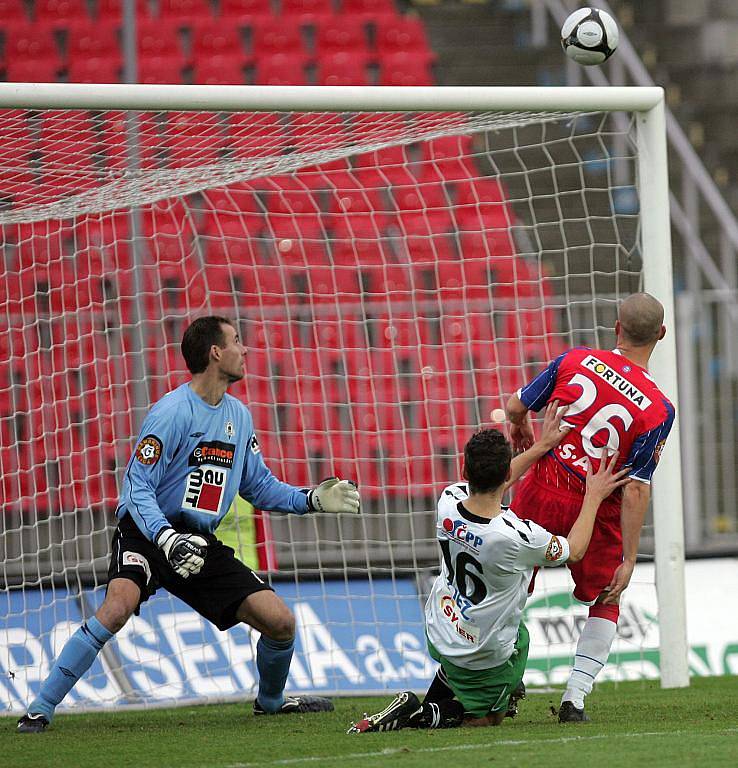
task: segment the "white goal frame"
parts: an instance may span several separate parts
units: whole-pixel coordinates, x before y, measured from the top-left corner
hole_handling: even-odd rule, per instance
[[[0,83],[0,108],[7,109],[233,111],[448,111],[628,111],[636,114],[637,129],[638,169],[644,288],[663,302],[668,335],[655,349],[652,364],[665,391],[678,403],[676,344],[670,228],[664,96],[662,87],[431,87],[215,86],[113,84],[109,85]],[[679,421],[677,417],[653,487],[656,586],[658,592],[660,639],[660,668],[662,688],[688,686],[689,682],[684,573],[684,544]]]

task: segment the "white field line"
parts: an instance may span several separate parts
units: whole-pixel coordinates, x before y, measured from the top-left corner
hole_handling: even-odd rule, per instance
[[[221,768],[264,768],[268,766],[288,766],[315,763],[329,763],[338,761],[370,759],[410,753],[417,754],[426,754],[488,749],[498,747],[513,747],[517,746],[559,744],[571,742],[583,742],[610,739],[617,739],[690,735],[689,731],[663,731],[659,732],[640,732],[604,734],[585,736],[573,736],[550,739],[540,739],[500,740],[484,743],[421,748],[401,747],[387,748],[370,752],[290,758],[269,761],[228,763]],[[706,734],[700,734],[701,737],[720,736],[738,733],[738,728],[728,728]],[[216,768],[211,764],[207,768]]]

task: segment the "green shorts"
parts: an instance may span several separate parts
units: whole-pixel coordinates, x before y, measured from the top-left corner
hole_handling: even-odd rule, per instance
[[[527,660],[529,647],[529,634],[525,624],[521,622],[513,654],[507,662],[491,669],[472,670],[458,666],[438,652],[429,640],[427,642],[430,656],[441,665],[448,679],[449,685],[467,713],[476,717],[484,717],[489,713],[507,709],[509,697],[522,680]]]

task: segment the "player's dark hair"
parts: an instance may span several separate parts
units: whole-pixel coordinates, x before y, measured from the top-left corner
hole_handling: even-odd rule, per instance
[[[224,347],[226,342],[222,326],[224,324],[234,327],[232,321],[222,316],[206,316],[195,319],[186,329],[181,342],[181,351],[189,371],[193,374],[201,373],[207,369],[210,358],[210,350],[213,345]]]
[[[464,450],[464,475],[469,484],[470,493],[484,493],[495,490],[505,482],[512,458],[512,451],[510,445],[503,434],[497,429],[483,429],[473,435],[466,444]]]

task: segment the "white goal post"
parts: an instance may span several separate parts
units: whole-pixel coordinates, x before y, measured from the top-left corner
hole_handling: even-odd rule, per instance
[[[659,385],[673,402],[678,404],[675,320],[673,294],[667,163],[663,89],[654,87],[554,87],[548,88],[526,87],[288,87],[163,85],[6,84],[0,84],[0,110],[65,110],[160,112],[240,112],[317,113],[321,112],[438,113],[488,113],[558,115],[624,112],[634,116],[636,150],[635,155],[639,216],[639,244],[642,263],[642,289],[656,296],[664,304],[667,335],[654,352],[651,365]],[[684,549],[679,420],[679,408],[653,484],[654,544],[660,651],[660,677],[663,688],[689,685],[684,573]],[[179,176],[172,170],[168,179],[182,184],[185,194],[195,190],[196,179],[187,168]],[[62,200],[49,218],[72,216]],[[134,193],[128,206],[137,205],[134,178],[129,184]],[[47,203],[41,201],[32,209],[37,217]],[[327,162],[340,156],[340,151],[327,151]],[[230,178],[223,176],[219,181],[226,185]],[[13,219],[6,209],[7,222]]]

